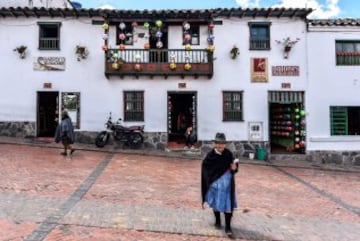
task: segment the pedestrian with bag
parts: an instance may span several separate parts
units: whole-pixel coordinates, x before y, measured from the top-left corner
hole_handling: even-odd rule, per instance
[[[63,146],[64,150],[61,154],[62,155],[67,156],[67,151],[70,150],[70,155],[74,154],[75,149],[71,146],[74,142],[74,130],[71,118],[69,117],[68,113],[65,109],[61,114],[61,120],[56,129],[55,138],[55,142],[58,143],[61,141]]]
[[[207,203],[213,210],[215,218],[215,228],[220,229],[221,227],[221,213],[224,213],[225,221],[225,233],[231,238],[233,234],[231,227],[231,221],[234,209],[237,208],[237,203],[235,193],[235,185],[234,174],[238,172],[238,159],[234,159],[233,153],[225,147],[226,145],[226,137],[224,133],[216,133],[214,141],[214,148],[210,151],[208,153],[202,162],[201,171],[202,208]]]

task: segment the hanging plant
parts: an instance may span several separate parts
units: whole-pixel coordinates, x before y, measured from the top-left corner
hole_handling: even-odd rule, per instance
[[[234,47],[230,50],[230,54],[232,59],[236,59],[236,57],[240,54],[239,49],[238,47],[234,45]]]
[[[291,39],[292,38],[288,37],[281,40],[275,40],[276,43],[283,45],[283,50],[284,58],[288,58],[289,53],[294,45],[298,42],[299,42],[300,38],[296,38],[295,40],[291,40]]]
[[[26,54],[26,52],[27,46],[23,45],[21,45],[17,47],[13,50],[17,52],[18,52],[20,58],[23,58],[21,59],[25,58]]]
[[[76,48],[75,53],[77,56],[77,60],[80,61],[82,59],[86,59],[88,57],[89,53],[89,52],[85,46],[77,45]]]

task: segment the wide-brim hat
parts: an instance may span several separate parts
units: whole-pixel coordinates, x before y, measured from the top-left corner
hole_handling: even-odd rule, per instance
[[[226,137],[224,133],[216,133],[215,138],[213,141],[217,143],[226,143]]]

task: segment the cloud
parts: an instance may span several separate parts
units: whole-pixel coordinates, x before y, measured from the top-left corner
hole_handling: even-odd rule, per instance
[[[330,18],[335,17],[339,15],[341,11],[338,5],[339,0],[327,0],[322,4],[317,0],[280,0],[278,4],[273,4],[275,5],[267,6],[273,8],[277,7],[294,8],[312,8],[313,12],[309,16],[309,18]],[[266,4],[266,1],[262,0],[263,3],[260,2],[260,0],[236,0],[236,3],[241,7],[258,7],[262,4]]]
[[[103,9],[111,9],[112,10],[116,8],[111,5],[107,4],[106,4],[101,6],[98,8]]]

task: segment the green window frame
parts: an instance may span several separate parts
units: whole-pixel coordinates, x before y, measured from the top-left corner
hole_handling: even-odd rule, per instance
[[[331,106],[330,109],[330,125],[331,129],[330,132],[331,136],[344,135],[348,136],[351,135],[360,135],[360,107],[356,106]]]
[[[124,121],[144,121],[144,92],[142,91],[124,91]]]
[[[61,22],[38,22],[39,30],[39,47],[38,45],[39,50],[60,50],[60,32]]]
[[[243,92],[241,91],[223,91],[223,121],[243,121]]]
[[[335,50],[336,48],[336,65],[340,66],[347,65],[352,65],[350,66],[356,65],[360,65],[360,40],[336,40],[335,45],[336,45]]]
[[[270,50],[270,29],[271,23],[269,22],[250,22],[251,23],[248,23],[250,32],[249,47],[250,50]]]

